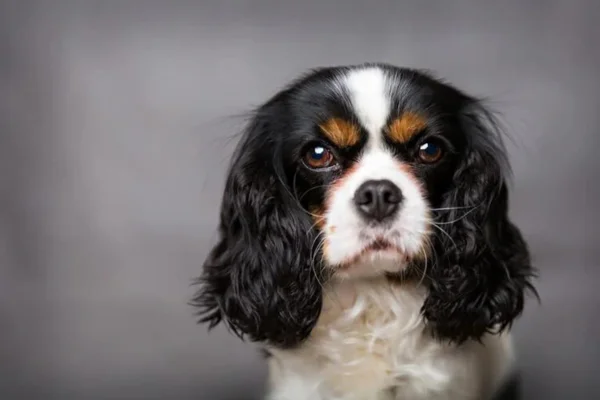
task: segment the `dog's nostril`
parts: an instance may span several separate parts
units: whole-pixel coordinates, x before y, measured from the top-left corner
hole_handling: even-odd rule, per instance
[[[373,202],[373,192],[370,190],[361,190],[363,191],[358,190],[355,197],[355,202],[358,204],[362,205],[366,205]]]
[[[396,213],[402,200],[402,194],[400,190],[395,184],[388,180],[370,180],[362,184],[357,190],[354,197],[354,201],[360,213],[369,219],[374,219],[380,221],[391,216]]]
[[[400,199],[396,192],[385,188],[382,194],[385,203],[399,203]]]

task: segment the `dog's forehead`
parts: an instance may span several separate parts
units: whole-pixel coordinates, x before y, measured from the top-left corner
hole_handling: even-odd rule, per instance
[[[428,87],[425,77],[413,71],[387,68],[377,65],[339,68],[316,73],[297,84],[295,98],[297,107],[295,114],[317,123],[322,133],[337,144],[342,146],[351,146],[359,142],[360,137],[379,138],[384,134],[396,142],[406,142],[416,133],[422,131],[435,117],[435,99],[433,87]]]
[[[350,70],[336,81],[337,90],[347,95],[350,104],[353,111],[361,125],[371,134],[379,133],[386,124],[391,112],[392,99],[391,98],[393,82],[381,68],[373,67],[361,69]]]

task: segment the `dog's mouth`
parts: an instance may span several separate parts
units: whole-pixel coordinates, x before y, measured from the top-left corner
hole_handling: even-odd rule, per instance
[[[384,237],[377,237],[369,242],[359,251],[338,265],[338,270],[347,271],[356,268],[370,268],[370,266],[380,266],[389,271],[389,269],[398,269],[406,263],[407,257],[400,247]]]
[[[363,252],[366,253],[374,251],[380,251],[395,250],[396,248],[391,243],[391,242],[383,238],[377,238],[369,244],[363,249]]]

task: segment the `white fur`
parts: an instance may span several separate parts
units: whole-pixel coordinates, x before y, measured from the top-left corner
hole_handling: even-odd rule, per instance
[[[333,192],[325,216],[325,238],[326,244],[324,255],[328,264],[333,265],[343,264],[346,260],[350,259],[358,253],[367,245],[378,237],[383,236],[397,246],[407,255],[413,256],[423,251],[424,242],[429,229],[429,207],[416,180],[407,172],[403,170],[399,161],[395,160],[390,153],[379,147],[375,147],[366,151],[358,163],[357,169]],[[367,226],[358,213],[352,200],[355,192],[362,183],[371,179],[388,179],[399,187],[404,197],[398,215],[390,226]]]
[[[333,280],[324,289],[324,303],[320,318],[308,339],[300,347],[289,350],[271,348],[269,400],[439,400],[446,399],[479,400],[489,398],[507,376],[512,364],[512,348],[509,334],[484,337],[483,343],[468,342],[460,346],[444,344],[433,339],[427,331],[420,311],[427,293],[425,288],[417,282],[391,283],[381,272],[402,269],[406,257],[414,257],[424,252],[429,231],[429,208],[418,182],[410,173],[383,145],[382,132],[390,112],[389,90],[395,83],[379,68],[363,68],[351,72],[338,80],[337,87],[350,95],[351,104],[360,123],[369,133],[367,145],[355,168],[330,194],[325,217],[325,261],[332,268],[351,260],[356,260],[349,269],[337,270]],[[401,189],[404,199],[396,219],[388,227],[369,227],[359,217],[352,202],[355,190],[368,179],[389,179]],[[357,259],[357,255],[373,240],[380,235],[393,242],[402,252],[372,253]]]
[[[390,111],[390,88],[395,82],[380,69],[373,67],[353,71],[338,81],[338,88],[350,94],[351,104],[360,123],[367,131],[369,135],[366,147],[353,172],[331,193],[325,216],[324,255],[326,262],[332,266],[343,264],[351,260],[378,237],[384,237],[395,244],[402,252],[404,256],[414,256],[423,252],[429,225],[429,207],[423,196],[421,188],[417,180],[413,178],[408,169],[383,146],[382,131],[387,121]],[[357,212],[352,200],[356,191],[361,184],[370,179],[388,179],[399,187],[404,197],[397,217],[390,226],[367,226]],[[404,258],[394,252],[380,252],[357,260],[352,269],[340,273],[353,275],[390,270],[397,270],[402,267]],[[370,267],[376,266],[376,271],[366,271],[365,262]],[[372,256],[375,256],[377,263],[372,263]]]
[[[433,340],[425,330],[420,310],[425,294],[424,288],[411,284],[393,284],[381,278],[371,280],[350,280],[335,283],[326,290],[322,316],[308,339],[301,347],[291,350],[271,349],[273,356],[270,361],[271,380],[268,400],[439,400],[443,399],[480,400],[490,398],[511,370],[512,354],[510,335],[486,336],[482,343],[468,342],[458,348]]]
[[[361,124],[371,135],[381,132],[386,123],[390,110],[391,101],[390,103],[389,87],[392,83],[388,77],[380,68],[375,67],[361,68],[350,71],[347,75],[342,76],[337,82],[340,91],[349,93],[353,109]]]

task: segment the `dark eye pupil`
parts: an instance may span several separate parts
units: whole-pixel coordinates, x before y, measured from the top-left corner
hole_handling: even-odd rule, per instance
[[[421,151],[422,150],[429,155],[434,155],[438,152],[439,148],[434,144],[426,143],[421,147]]]
[[[315,147],[312,152],[311,157],[316,160],[319,160],[323,158],[326,152],[324,148],[322,147]]]

